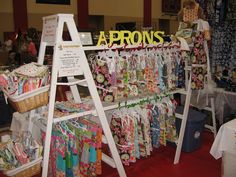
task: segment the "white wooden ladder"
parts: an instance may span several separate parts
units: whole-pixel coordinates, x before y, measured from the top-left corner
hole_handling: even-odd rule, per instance
[[[46,48],[48,46],[53,46],[53,61],[51,78],[50,95],[48,116],[47,121],[46,136],[44,148],[43,165],[43,169],[42,176],[46,177],[48,172],[49,157],[51,138],[52,126],[54,122],[55,122],[53,118],[55,101],[56,89],[57,85],[68,85],[71,87],[72,93],[76,102],[80,102],[80,96],[76,84],[83,82],[87,82],[88,87],[91,96],[94,103],[95,109],[95,113],[99,119],[111,153],[113,158],[103,155],[102,159],[106,162],[114,162],[113,167],[116,167],[120,176],[125,177],[126,175],[125,171],[118,152],[106,117],[103,106],[101,102],[87,61],[85,53],[81,44],[80,38],[75,24],[73,19],[73,15],[69,14],[58,14],[56,15],[48,16],[43,18],[43,29],[41,41],[39,54],[38,63],[43,64]],[[72,41],[63,41],[62,36],[65,25],[67,25],[68,30]],[[58,83],[58,77],[68,77],[68,83]],[[77,81],[73,77],[77,75],[83,75],[85,79]],[[74,118],[79,115],[74,114],[73,116],[65,118],[67,119]],[[66,119],[60,118],[56,118],[57,122],[65,120]]]

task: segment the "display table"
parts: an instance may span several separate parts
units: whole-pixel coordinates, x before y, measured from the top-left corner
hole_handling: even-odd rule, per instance
[[[226,120],[225,120],[228,115],[236,113],[236,92],[226,91],[222,88],[215,88],[214,92],[215,102],[216,117],[219,121],[219,124],[222,125]]]
[[[223,157],[222,164],[222,176],[225,177],[236,177],[236,170],[235,166],[236,162],[236,119],[234,119],[222,125],[219,130],[212,146],[210,152],[212,156],[216,159]]]

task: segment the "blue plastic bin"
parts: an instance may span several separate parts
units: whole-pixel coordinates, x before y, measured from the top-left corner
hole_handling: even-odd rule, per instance
[[[200,148],[201,147],[202,139],[202,133],[204,128],[205,122],[206,117],[207,115],[201,112],[194,110],[190,108],[189,111],[184,137],[182,148],[182,151],[187,152],[191,152],[196,150]],[[179,134],[181,123],[182,120],[177,118],[176,119],[176,125],[177,133]],[[183,106],[179,106],[178,108],[177,106],[176,112],[182,114],[183,112]]]

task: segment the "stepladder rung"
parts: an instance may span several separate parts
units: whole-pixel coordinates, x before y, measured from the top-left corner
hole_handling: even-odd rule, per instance
[[[202,108],[207,111],[212,111],[212,108],[207,106],[207,107]]]
[[[178,113],[175,113],[175,117],[181,119],[183,119],[183,115]]]
[[[191,71],[192,67],[190,66],[186,66],[184,69],[188,71]]]
[[[185,95],[187,95],[187,91],[184,89],[180,89],[178,93]]]
[[[114,160],[114,159],[103,153],[102,154],[102,161],[103,161],[107,164],[113,168],[117,168],[116,167]]]
[[[90,115],[94,115],[96,111],[94,110],[89,110],[91,111],[86,111],[77,113],[69,114],[69,115],[58,118],[54,118],[53,121],[53,123],[57,123],[63,121],[65,121],[76,118]]]
[[[209,125],[205,125],[205,128],[209,129],[210,131],[214,132],[214,130],[215,130],[213,126]]]
[[[75,79],[69,82],[57,82],[57,85],[63,85],[61,86],[65,85],[67,86],[78,85],[82,85],[86,84],[87,81],[85,79],[79,80],[80,79]]]
[[[107,139],[103,134],[102,139],[102,143],[107,144],[108,144]]]

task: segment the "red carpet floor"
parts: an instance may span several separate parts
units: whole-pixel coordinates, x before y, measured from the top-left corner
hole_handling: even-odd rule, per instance
[[[128,177],[221,177],[221,160],[216,160],[210,155],[209,151],[213,142],[213,134],[208,132],[204,132],[202,144],[201,148],[193,152],[189,153],[181,153],[180,161],[179,164],[175,165],[173,163],[175,152],[175,148],[171,146],[163,147],[155,150],[150,157],[141,159],[135,163],[125,167],[126,172]],[[116,169],[114,169],[107,165],[103,163],[103,174],[99,177],[117,177],[119,176]],[[5,176],[0,173],[0,177],[4,177]],[[42,176],[38,175],[37,177]]]
[[[213,134],[208,132],[204,132],[203,137],[202,145],[200,149],[190,153],[186,153],[182,152],[181,155],[179,164],[175,165],[173,164],[175,152],[175,148],[171,146],[162,147],[154,151],[151,156],[145,159],[140,159],[135,163],[125,167],[126,172],[128,177],[221,177],[221,160],[216,160],[211,156],[209,152],[214,139],[213,138]],[[103,166],[103,172],[102,177],[117,177],[119,176],[116,169],[113,169],[105,164]]]

